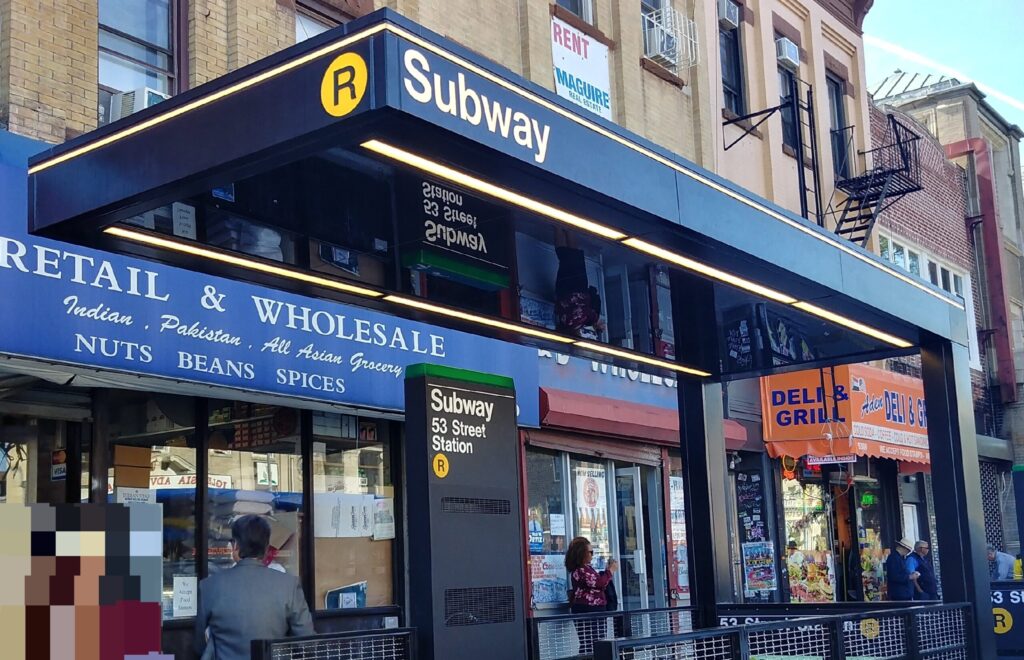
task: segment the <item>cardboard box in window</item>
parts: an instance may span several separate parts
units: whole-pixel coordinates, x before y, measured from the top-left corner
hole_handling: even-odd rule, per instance
[[[140,447],[120,445],[114,445],[113,465],[118,466],[138,467],[150,469],[152,463],[152,450],[148,447]]]
[[[137,467],[118,465],[114,467],[114,477],[113,481],[115,487],[148,488],[150,483],[150,470],[149,466],[143,467]]]
[[[310,244],[310,269],[316,271],[379,286],[386,286],[386,261],[384,255],[372,254],[311,239]]]

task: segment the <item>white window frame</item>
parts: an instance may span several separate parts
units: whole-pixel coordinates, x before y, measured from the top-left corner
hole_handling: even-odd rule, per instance
[[[590,25],[594,25],[594,17],[593,6],[594,0],[580,0],[580,13],[576,15]],[[569,9],[559,4],[564,9],[572,13]]]
[[[964,303],[968,321],[968,333],[969,363],[971,368],[980,371],[982,370],[977,329],[977,316],[973,298],[972,279],[968,272],[930,254],[902,237],[888,233],[880,234],[878,243],[880,256],[890,263],[960,298]],[[916,255],[920,273],[915,273],[910,270],[910,254]],[[903,248],[904,257],[902,263],[896,261],[893,256],[895,246]],[[942,285],[942,270],[949,273],[949,290]],[[955,289],[955,279],[960,277],[962,294],[958,294]],[[937,282],[932,282],[930,274],[932,264],[936,270]],[[883,240],[888,245],[887,253],[883,253]]]

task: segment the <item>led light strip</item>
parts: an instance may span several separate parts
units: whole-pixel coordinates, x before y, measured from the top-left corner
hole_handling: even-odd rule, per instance
[[[567,213],[543,203],[406,150],[378,140],[369,140],[360,145],[368,150],[451,182],[534,212],[554,220],[580,228],[606,239],[615,241],[726,283],[786,304],[796,302],[796,298],[692,259],[674,253],[637,238],[629,237],[623,233],[583,217]]]
[[[569,344],[666,369],[693,375],[708,377],[710,373],[672,362],[649,357],[641,354],[576,339],[529,326],[478,315],[416,299],[393,294],[388,294],[338,281],[253,260],[142,232],[116,226],[106,228],[103,232],[116,237],[249,269],[368,297],[382,299],[391,303],[456,319],[562,344]]]
[[[193,101],[154,116],[147,120],[126,127],[94,142],[88,143],[30,167],[28,173],[33,174],[153,127],[266,81],[324,56],[342,49],[358,41],[368,38],[377,33],[388,30],[390,26],[382,23],[361,32],[349,36],[292,60]]]
[[[805,301],[793,302],[794,307],[806,312],[891,344],[900,348],[911,348],[914,344],[872,327]]]
[[[625,239],[626,235],[619,231],[491,183],[395,146],[374,139],[362,143],[361,146],[371,151],[406,164],[462,186],[506,202],[615,241]]]
[[[485,69],[451,53],[398,26],[389,26],[389,31],[457,65],[467,69],[491,82],[535,103],[558,115],[689,177],[754,209],[762,212],[814,238],[830,245],[959,309],[965,309],[963,304],[884,264],[878,262],[848,245],[843,241],[824,234],[771,208],[732,190],[701,174],[685,167],[657,153],[589,120],[490,72]]]
[[[724,271],[703,263],[675,253],[637,238],[627,238],[621,242],[635,249],[720,281],[751,292],[763,297],[785,304],[795,303],[797,299],[789,295]]]
[[[105,233],[125,239],[216,261],[227,264],[341,291],[347,293],[373,298],[378,298],[384,295],[380,292],[370,289],[352,285],[336,280],[309,274],[304,272],[277,266],[190,244],[163,238],[148,233],[135,231],[116,226],[105,228]]]
[[[568,344],[574,343],[573,339],[528,326],[521,325],[506,321],[477,315],[446,307],[420,300],[392,294],[384,296],[385,301],[465,321],[535,337],[559,343]]]
[[[629,351],[618,349],[614,347],[587,341],[580,341],[576,340],[573,345],[586,350],[589,350],[627,359],[635,360],[646,364],[698,376],[707,377],[712,375],[707,372],[675,363],[646,356]]]
[[[807,312],[902,348],[912,346],[908,342],[856,321],[809,303],[802,302],[790,295],[671,251],[638,238],[632,237],[583,217],[569,213],[393,145],[375,139],[364,142],[361,146],[373,152],[434,175],[440,178],[553,219],[588,231],[603,238],[617,241],[626,246],[727,284],[780,303],[795,306]]]

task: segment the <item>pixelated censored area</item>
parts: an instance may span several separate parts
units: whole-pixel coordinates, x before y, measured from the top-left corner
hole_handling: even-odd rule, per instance
[[[0,504],[0,562],[5,588],[0,590],[0,637],[3,641],[3,658],[11,660],[102,660],[160,652],[163,518],[160,504],[139,503],[121,504]]]

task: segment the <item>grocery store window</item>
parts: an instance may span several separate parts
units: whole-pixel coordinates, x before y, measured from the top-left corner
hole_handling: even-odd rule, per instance
[[[262,404],[216,400],[209,400],[207,453],[208,473],[207,521],[207,568],[210,575],[233,566],[231,546],[231,525],[240,517],[247,514],[259,515],[269,522],[271,528],[270,545],[263,563],[271,568],[297,576],[302,574],[301,549],[302,469],[299,414],[295,409]]]
[[[107,490],[107,500],[120,502],[141,501],[161,504],[163,518],[163,542],[162,565],[159,569],[163,576],[161,600],[164,620],[195,616],[194,598],[185,598],[186,594],[195,594],[198,577],[196,534],[196,501],[197,459],[195,428],[195,400],[189,397],[159,395],[123,390],[113,390],[98,399],[107,414],[106,434],[110,448]]]
[[[99,102],[98,113],[99,125],[103,125],[160,102],[177,92],[180,73],[175,51],[177,31],[175,27],[180,11],[178,3],[171,0],[100,0],[98,45],[99,49]]]
[[[313,412],[313,515],[312,528],[315,545],[315,604],[318,609],[341,609],[393,605],[395,601],[394,572],[394,546],[396,534],[395,495],[391,454],[393,440],[388,437],[389,426],[381,421],[334,413]]]

